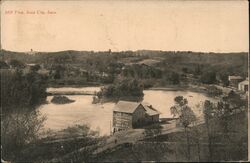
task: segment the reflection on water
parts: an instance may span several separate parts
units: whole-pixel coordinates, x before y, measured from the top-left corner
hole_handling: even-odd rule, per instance
[[[96,104],[92,104],[92,95],[72,95],[68,97],[76,102],[62,105],[58,105],[51,103],[52,96],[47,97],[48,104],[43,104],[40,108],[41,113],[46,115],[47,119],[45,123],[45,128],[55,130],[59,130],[75,124],[87,124],[94,130],[99,130],[101,135],[109,134],[110,133],[112,117],[112,110],[115,104],[114,103]],[[147,102],[154,106],[157,110],[161,112],[160,118],[164,118],[171,117],[170,112],[170,107],[174,105],[174,98],[177,96],[184,96],[188,101],[189,106],[192,108],[197,116],[201,116],[202,112],[201,108],[202,104],[206,99],[214,100],[204,95],[204,94],[186,91],[170,91],[148,90],[144,90],[144,98],[143,102]],[[81,90],[79,91],[87,90],[94,91],[100,89],[96,87],[79,88],[73,90]],[[74,91],[70,88],[53,88],[53,91],[62,91]]]

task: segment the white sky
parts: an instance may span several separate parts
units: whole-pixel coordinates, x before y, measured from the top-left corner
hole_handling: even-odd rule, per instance
[[[112,51],[133,50],[147,49],[151,50],[184,51],[223,52],[233,52],[248,51],[248,1],[185,1],[168,1],[132,0],[128,1],[122,0],[100,0],[98,1],[21,1],[3,1],[1,8],[1,43],[3,49],[15,51],[28,51],[32,48],[36,51],[86,50],[102,51],[112,49]],[[18,11],[35,11],[39,10],[47,12],[47,10],[55,11],[56,15],[51,15],[47,14],[43,15],[37,14],[33,15],[25,14],[5,14],[7,10]]]

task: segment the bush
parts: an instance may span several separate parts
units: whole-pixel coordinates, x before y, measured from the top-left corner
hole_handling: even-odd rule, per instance
[[[216,83],[216,73],[212,71],[210,72],[206,72],[201,75],[200,80],[202,83],[207,84],[212,84]]]
[[[1,76],[1,94],[2,94],[0,104],[1,104],[2,112],[5,113],[10,112],[14,110],[14,112],[17,108],[21,109],[22,107],[27,108],[34,109],[34,107],[40,104],[46,100],[46,77],[37,73],[33,72],[32,73],[24,74],[20,71],[18,70],[14,72],[7,70],[5,71],[1,71],[0,78]]]
[[[215,86],[209,86],[207,89],[207,94],[210,96],[214,97],[219,96],[223,94],[222,90],[218,88]]]
[[[97,95],[99,99],[104,98],[113,98],[118,99],[124,97],[142,97],[143,95],[143,87],[142,83],[135,79],[124,79],[126,80],[122,80],[110,85],[102,87],[101,89],[102,90],[98,92]]]

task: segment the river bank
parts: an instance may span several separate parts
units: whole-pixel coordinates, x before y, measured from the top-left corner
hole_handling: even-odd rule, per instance
[[[96,95],[96,94],[100,89],[103,85],[65,85],[61,86],[57,85],[58,86],[53,86],[48,88],[47,90],[47,94],[50,95]],[[190,91],[200,93],[206,93],[207,89],[206,86],[194,85],[166,85],[168,86],[160,87],[153,87],[145,89],[143,90],[154,90],[171,91]],[[81,90],[85,88],[94,88],[91,90]],[[99,89],[94,89],[97,88]]]
[[[221,90],[222,92],[222,94],[226,95],[232,90],[236,92],[236,93],[240,93],[237,89],[229,87],[224,87],[220,85],[212,84],[214,85],[202,84],[196,85],[191,84],[187,85],[170,85],[163,87],[153,87],[146,90],[153,90],[170,91],[189,91],[193,92],[207,94],[205,95],[209,96],[208,90],[211,89],[208,87],[215,87]],[[219,99],[219,97],[215,97],[213,98]]]
[[[169,86],[161,87],[153,87],[146,90],[156,90],[171,91],[190,91],[200,93],[206,93],[206,89],[207,90],[205,86],[193,85],[167,85]]]

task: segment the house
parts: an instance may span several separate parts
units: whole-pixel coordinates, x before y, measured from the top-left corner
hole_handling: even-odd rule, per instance
[[[243,77],[239,76],[230,76],[228,77],[229,83],[229,85],[233,87],[236,87],[237,89],[239,82],[240,82],[244,80]]]
[[[243,81],[238,84],[238,89],[241,91],[248,92],[249,88],[249,82],[248,77],[247,79]]]
[[[159,115],[161,113],[154,108],[153,107],[152,105],[146,103],[142,103],[143,106],[146,110],[146,124],[156,123],[159,122]]]
[[[160,113],[150,105],[134,102],[124,101],[119,101],[115,106],[113,110],[113,132],[115,132],[128,129],[130,128],[134,128],[141,127],[148,124],[153,123],[159,122],[159,115]]]

